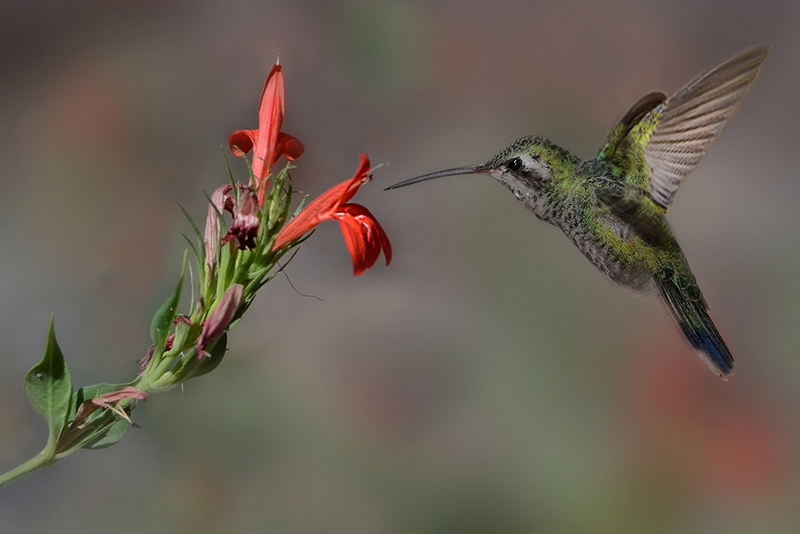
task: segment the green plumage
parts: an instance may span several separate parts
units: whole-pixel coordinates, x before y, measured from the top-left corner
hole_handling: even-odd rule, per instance
[[[708,307],[685,257],[666,220],[665,214],[682,180],[695,167],[734,112],[755,80],[770,47],[763,46],[748,50],[706,71],[670,98],[659,92],[650,93],[638,101],[610,132],[595,159],[583,161],[543,137],[525,137],[514,142],[484,164],[446,170],[422,176],[396,184],[391,189],[445,176],[476,173],[488,174],[504,185],[537,217],[560,228],[591,262],[614,282],[639,291],[657,289],[688,341],[714,372],[724,378],[733,372],[733,358],[708,314]]]

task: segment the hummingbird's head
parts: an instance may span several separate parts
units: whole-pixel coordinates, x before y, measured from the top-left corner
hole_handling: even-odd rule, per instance
[[[553,167],[558,171],[560,167],[558,157],[564,150],[543,137],[523,137],[505,148],[485,163],[476,167],[476,172],[488,174],[510,189],[519,199],[523,191],[528,190],[534,191],[542,189],[557,179]]]
[[[392,185],[386,189],[394,189],[433,179],[447,176],[471,174],[488,174],[508,188],[525,205],[538,214],[542,196],[551,185],[573,172],[580,160],[545,138],[532,136],[519,139],[502,150],[486,162],[481,164],[444,170],[417,177]]]

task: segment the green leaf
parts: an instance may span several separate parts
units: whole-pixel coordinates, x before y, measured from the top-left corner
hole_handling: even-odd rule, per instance
[[[200,231],[198,227],[191,216],[183,207],[180,203],[177,204],[190,224],[197,239],[197,240],[201,247],[203,247],[204,241],[204,236]]]
[[[236,179],[230,166],[230,163],[228,157],[228,148],[223,145],[220,146],[222,152],[223,158],[225,162],[225,166],[227,171],[230,184],[235,186],[236,183]],[[250,174],[251,179],[253,178],[252,171],[252,167],[248,159],[244,156],[244,160],[248,167]]]
[[[83,444],[82,447],[90,450],[106,448],[118,443],[124,436],[132,425],[126,420],[121,418],[115,418],[113,422],[108,428],[107,430],[103,431],[95,438]]]
[[[194,257],[197,265],[202,269],[205,264],[205,260],[204,256],[201,256],[197,248],[191,240],[185,234],[181,234],[187,242],[192,251]]]
[[[227,333],[221,336],[215,343],[213,347],[208,351],[209,355],[199,360],[199,364],[194,369],[187,378],[196,378],[211,372],[220,364],[227,350]]]
[[[162,306],[154,316],[151,325],[151,338],[155,346],[154,357],[158,358],[163,354],[165,343],[171,329],[177,310],[180,300],[186,265],[186,254],[184,258],[182,273],[178,284],[175,290],[171,296]]]
[[[296,209],[293,213],[292,218],[296,217],[304,208],[307,203],[308,199],[310,198],[309,195],[305,195]]]
[[[276,222],[285,210],[282,202],[287,196],[283,190],[283,184],[285,183],[289,166],[272,178],[271,189],[265,203],[267,222],[266,226],[270,229],[274,227]]]
[[[51,320],[45,352],[41,361],[26,374],[23,387],[32,406],[47,422],[49,429],[49,435],[46,450],[54,447],[57,438],[64,426],[71,410],[72,384],[70,375],[65,360],[57,342],[54,329],[54,320]]]

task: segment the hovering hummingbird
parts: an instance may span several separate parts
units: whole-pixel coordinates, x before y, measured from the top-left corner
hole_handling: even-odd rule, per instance
[[[681,330],[698,355],[723,379],[733,373],[734,359],[708,314],[708,307],[684,255],[664,216],[681,182],[699,162],[737,108],[756,79],[771,46],[760,46],[745,51],[705,71],[670,98],[659,92],[650,93],[636,102],[611,131],[594,159],[584,161],[543,137],[523,137],[502,150],[485,163],[440,171],[403,181],[386,189],[394,189],[440,177],[469,174],[488,174],[505,186],[537,217],[558,227],[599,270],[616,283],[643,292],[657,288]]]

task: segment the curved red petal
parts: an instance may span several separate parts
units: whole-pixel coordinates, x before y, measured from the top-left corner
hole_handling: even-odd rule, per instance
[[[263,89],[259,106],[259,129],[263,131],[269,125],[275,132],[275,137],[277,140],[277,134],[280,130],[280,126],[284,115],[284,80],[282,70],[282,66],[278,64],[274,64],[268,75]]]
[[[349,182],[342,182],[327,191],[309,204],[283,227],[272,246],[272,250],[276,250],[301,237],[306,233],[310,231],[323,221],[334,218],[336,211],[340,204],[340,198]]]
[[[372,218],[373,230],[378,240],[379,248],[382,249],[386,262],[387,267],[391,263],[392,257],[392,250],[390,242],[387,235],[379,223],[376,218]]]
[[[367,268],[372,267],[379,258],[381,249],[380,243],[374,230],[374,220],[363,217],[355,217],[361,226],[362,232],[365,237],[367,245],[367,251],[366,262]]]
[[[294,240],[298,239],[318,225],[323,219],[316,214],[309,211],[310,204],[280,230],[270,250],[274,251],[284,247]]]
[[[249,152],[257,142],[258,138],[258,130],[239,130],[230,134],[228,141],[230,150],[235,156],[240,157]]]
[[[368,156],[365,152],[360,155],[360,164],[355,174],[347,183],[347,187],[341,198],[343,204],[348,202],[354,197],[361,185],[365,184],[367,173],[370,168],[370,161]]]
[[[352,213],[358,213],[357,218],[364,224],[369,225],[370,232],[373,240],[376,240],[375,246],[377,250],[382,250],[386,260],[386,265],[390,264],[392,257],[392,250],[390,242],[386,233],[378,221],[367,208],[359,204],[347,204],[346,209]]]
[[[347,204],[342,211],[337,214],[341,229],[353,261],[354,275],[357,276],[373,266],[383,250],[387,265],[390,263],[392,254],[391,247],[387,236],[378,222],[367,208],[358,204]]]
[[[272,166],[279,158],[282,154],[288,161],[293,161],[302,155],[305,149],[304,145],[299,140],[292,136],[283,132],[279,132],[278,141],[274,156],[274,160],[271,163]]]
[[[370,161],[368,155],[365,153],[360,153],[360,163],[355,175],[356,176],[362,177],[366,175],[370,168]]]
[[[334,218],[336,211],[340,204],[340,199],[348,183],[343,182],[327,191],[309,204],[296,216],[287,223],[279,233],[271,249],[276,250],[299,238],[317,226],[320,222]]]
[[[272,246],[272,250],[277,250],[300,237],[317,226],[320,222],[334,218],[342,205],[353,197],[362,183],[363,178],[369,169],[369,159],[366,154],[361,154],[360,165],[353,178],[340,183],[325,192],[309,204],[281,230]],[[301,143],[287,134],[282,134],[296,142],[302,147]]]
[[[370,250],[368,238],[366,234],[366,228],[361,225],[358,220],[345,214],[339,218],[340,227],[347,247],[352,259],[354,276],[358,276],[374,264],[374,259],[370,262]]]

